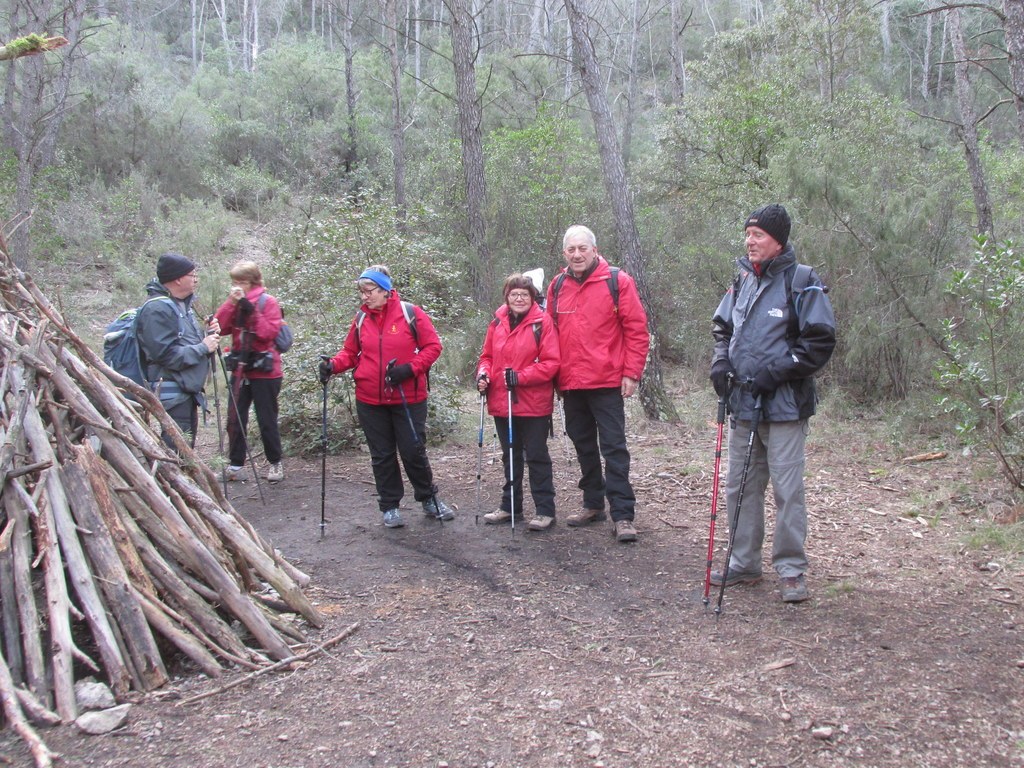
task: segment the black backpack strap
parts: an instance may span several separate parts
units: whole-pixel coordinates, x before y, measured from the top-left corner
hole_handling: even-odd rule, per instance
[[[619,299],[619,272],[621,271],[619,267],[610,267],[610,277],[608,283],[609,290],[612,298],[615,312],[618,313]]]
[[[567,276],[567,273],[563,271],[556,278],[553,286],[550,310],[549,315],[550,313],[556,326],[558,325],[557,305],[559,292]]]

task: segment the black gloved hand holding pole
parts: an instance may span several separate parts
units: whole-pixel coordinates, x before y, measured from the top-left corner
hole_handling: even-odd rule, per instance
[[[736,372],[729,359],[720,359],[711,366],[710,378],[716,393],[720,397],[727,396],[731,385],[731,381],[735,379]]]
[[[777,388],[777,384],[769,369],[765,368],[758,372],[751,383],[751,392],[754,397],[765,399],[771,397]]]
[[[405,363],[398,365],[389,364],[385,378],[386,383],[391,386],[395,386],[409,379],[413,378],[414,374],[413,369],[410,363]]]
[[[333,374],[333,365],[331,357],[327,355],[320,355],[319,358],[318,373],[318,377],[321,384],[327,384],[330,378]]]
[[[505,371],[505,382],[512,399],[512,402],[518,402],[518,399],[516,389],[518,386],[518,375],[515,370],[508,368]]]

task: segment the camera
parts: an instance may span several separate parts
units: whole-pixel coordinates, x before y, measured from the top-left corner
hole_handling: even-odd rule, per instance
[[[224,356],[224,360],[225,368],[230,372],[234,372],[240,368],[245,372],[255,371],[269,373],[273,371],[274,367],[274,357],[272,352],[251,352],[246,356],[247,360],[243,363],[243,353],[236,351],[232,351]]]
[[[245,371],[251,371],[264,372],[268,373],[273,371],[274,365],[274,354],[268,351],[259,353],[251,353],[249,362],[245,366]]]

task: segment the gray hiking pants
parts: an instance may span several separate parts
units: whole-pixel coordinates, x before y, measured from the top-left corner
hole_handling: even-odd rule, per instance
[[[753,439],[750,463],[730,563],[730,570],[749,573],[760,573],[762,569],[762,552],[765,528],[764,511],[767,486],[771,479],[776,507],[772,552],[772,565],[780,577],[791,577],[805,573],[808,565],[804,550],[807,528],[807,514],[804,489],[805,441],[809,429],[808,420],[782,422],[761,422]],[[729,459],[726,489],[728,519],[731,526],[738,496],[751,428],[751,422],[735,421],[730,430],[728,446]]]

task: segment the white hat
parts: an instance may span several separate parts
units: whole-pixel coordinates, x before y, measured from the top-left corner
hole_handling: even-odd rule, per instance
[[[521,273],[525,277],[529,278],[539,293],[543,293],[543,286],[545,277],[544,268],[538,268]]]

